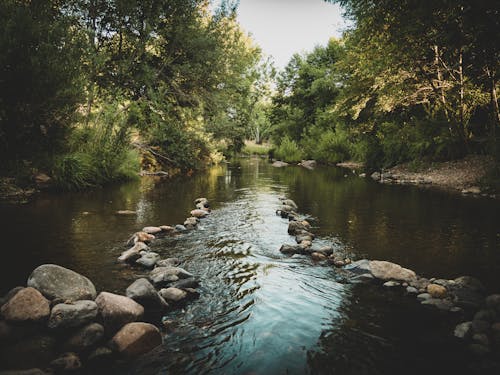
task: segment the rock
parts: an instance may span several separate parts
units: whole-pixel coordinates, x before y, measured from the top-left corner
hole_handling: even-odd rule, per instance
[[[68,372],[74,372],[78,370],[82,367],[82,364],[79,357],[74,353],[65,353],[50,363],[51,368],[57,372],[55,373]]]
[[[436,279],[431,283],[447,288],[450,283],[450,281],[443,279]],[[454,283],[453,279],[452,281],[451,279],[451,283]]]
[[[437,298],[431,298],[424,300],[420,303],[423,305],[430,305],[435,307],[441,310],[448,311],[453,307],[453,303],[450,300]]]
[[[295,245],[283,244],[279,249],[281,253],[286,254],[303,254],[304,252],[304,248],[299,245]]]
[[[56,342],[56,338],[46,335],[39,335],[29,337],[2,348],[0,352],[0,362],[2,368],[24,369],[39,368],[43,368],[55,357]]]
[[[195,217],[190,217],[186,219],[183,224],[187,229],[192,229],[197,226],[198,222],[198,219]]]
[[[118,260],[122,262],[127,262],[132,263],[134,262],[141,257],[140,251],[147,251],[150,249],[149,248],[145,243],[141,242],[136,242],[133,247],[123,252],[122,253]]]
[[[459,288],[465,288],[480,292],[483,292],[485,289],[483,284],[477,279],[473,277],[469,276],[463,276],[453,280],[455,286]]]
[[[482,320],[473,320],[472,323],[472,331],[474,334],[477,333],[488,333],[490,329],[490,323],[487,322]]]
[[[434,298],[443,298],[445,297],[447,293],[447,289],[444,287],[440,285],[436,284],[429,284],[427,287],[427,292]]]
[[[152,268],[155,266],[156,262],[160,260],[161,259],[160,255],[154,252],[147,252],[143,254],[142,254],[140,258],[136,260],[136,262],[135,263],[147,268]]]
[[[297,204],[292,200],[290,199],[286,199],[282,201],[282,204],[285,205],[292,207],[295,210],[299,209],[298,208]]]
[[[144,310],[143,306],[142,306],[130,298],[106,292],[101,292],[97,297],[95,302],[96,302],[106,330],[113,332],[117,330],[125,324],[135,321],[143,316]]]
[[[302,249],[307,249],[311,247],[312,246],[312,242],[309,240],[304,240],[300,242],[299,245]],[[326,256],[323,254],[322,254],[325,258],[326,260]]]
[[[313,252],[311,255],[312,260],[317,261],[322,261],[327,259],[327,256],[322,253],[318,252]]]
[[[170,284],[171,287],[179,288],[180,289],[184,289],[197,288],[199,285],[199,281],[195,278],[189,278],[185,279],[179,280]]]
[[[469,321],[468,322],[464,322],[459,324],[455,327],[454,334],[455,337],[463,339],[468,339],[468,338],[471,334],[472,323],[473,322]]]
[[[428,284],[430,283],[428,279],[424,278],[417,278],[417,279],[409,281],[409,285],[417,289],[418,290],[425,290],[426,292]]]
[[[373,279],[373,275],[371,275],[370,265],[370,261],[366,259],[364,259],[357,261],[353,262],[344,268],[344,269],[349,271],[358,275],[369,274]]]
[[[198,197],[200,198],[195,199],[194,203],[197,204],[202,203],[200,204],[208,205],[209,202],[207,198],[203,197]]]
[[[366,173],[360,173],[359,176],[361,178],[366,178]]]
[[[33,179],[37,188],[39,189],[43,189],[50,188],[52,185],[52,178],[46,174],[42,172],[39,172],[33,176]]]
[[[431,298],[431,295],[427,293],[420,293],[422,294],[418,294],[417,297],[418,300],[421,301],[427,300]]]
[[[402,285],[398,282],[394,281],[390,280],[392,281],[388,281],[383,284],[383,286],[388,287],[397,287]]]
[[[31,287],[20,289],[1,308],[1,314],[6,321],[19,323],[22,322],[35,322],[44,320],[50,315],[50,308],[49,301],[37,290]]]
[[[160,290],[159,293],[166,301],[176,303],[180,302],[186,298],[188,293],[184,290],[173,287],[168,287],[170,288],[165,288]]]
[[[132,238],[133,239],[133,243],[135,244],[138,242],[148,243],[155,239],[156,237],[152,234],[147,233],[142,231],[135,233]]]
[[[481,191],[479,187],[477,186],[471,186],[471,187],[461,190],[462,194],[481,194]]]
[[[52,309],[48,323],[48,327],[52,329],[64,329],[73,327],[77,327],[90,322],[96,318],[98,311],[97,304],[93,301],[82,300],[69,304],[64,303],[55,305]]]
[[[175,230],[179,232],[183,232],[187,231],[187,228],[183,225],[178,224],[176,225],[175,226]]]
[[[162,344],[162,337],[158,329],[154,326],[152,324],[135,322],[127,324],[118,331],[111,341],[111,347],[120,354],[129,357],[135,357],[146,353],[158,346]]]
[[[156,310],[160,311],[164,310],[169,307],[166,302],[158,293],[152,284],[145,278],[141,278],[132,283],[126,290],[126,296],[132,299],[143,306],[147,310]]]
[[[358,274],[351,278],[351,282],[355,283],[357,282],[362,283],[366,283],[374,281],[376,279],[369,273],[365,273],[367,274]]]
[[[332,255],[334,250],[332,246],[323,246],[316,251],[319,252],[327,256],[328,256]]]
[[[136,211],[128,210],[119,210],[115,212],[118,215],[129,216],[136,215],[137,213]]]
[[[191,216],[192,216],[196,218],[203,218],[205,217],[210,213],[205,210],[201,209],[197,209],[190,211]]]
[[[290,221],[288,227],[288,233],[291,235],[296,235],[301,234],[308,231],[309,227],[302,222],[298,221]]]
[[[298,164],[301,166],[307,169],[309,169],[311,170],[315,168],[317,164],[315,160],[303,160]]]
[[[406,292],[409,294],[418,294],[418,289],[412,286],[407,286],[406,288]]]
[[[114,359],[114,353],[109,347],[97,347],[97,348],[90,352],[87,358],[88,365],[97,369],[98,370],[105,368],[107,364],[111,362],[112,359]],[[99,371],[96,372],[99,373]]]
[[[170,283],[178,280],[181,278],[188,278],[193,277],[193,275],[181,268],[177,267],[157,267],[151,271],[149,275],[149,279],[153,282],[154,285],[159,286],[163,286]]]
[[[449,286],[448,292],[453,298],[455,305],[463,308],[467,310],[476,310],[480,308],[484,301],[484,287],[480,281],[472,277],[468,276],[462,276],[462,277],[455,279],[453,284]]]
[[[0,307],[2,306],[10,300],[15,294],[21,290],[25,289],[25,287],[19,286],[17,286],[8,291],[1,299],[0,297]]]
[[[299,244],[304,241],[308,241],[310,242],[314,239],[311,236],[307,235],[302,235],[302,234],[295,237],[296,242]]]
[[[142,229],[142,232],[152,235],[155,235],[163,231],[162,230],[160,227],[154,226],[147,226]]]
[[[500,294],[494,294],[487,297],[486,296],[485,302],[487,307],[495,310],[497,314],[500,314]]]
[[[96,345],[104,336],[104,328],[101,324],[95,323],[91,323],[84,326],[70,336],[63,346],[66,349],[70,351],[79,352],[87,351],[90,348]]]
[[[169,258],[165,259],[157,261],[156,265],[159,267],[173,267],[177,266],[181,263],[180,259],[176,258]]]
[[[474,334],[472,337],[472,341],[476,343],[480,344],[486,347],[489,347],[490,342],[489,341],[488,336],[485,334]]]
[[[379,181],[381,178],[381,174],[379,172],[375,172],[373,173],[372,173],[370,177],[374,180],[377,181]]]
[[[285,162],[281,161],[276,161],[272,163],[272,166],[275,167],[279,168],[288,166],[289,164]]]
[[[484,309],[479,311],[474,315],[473,321],[474,320],[482,320],[487,322],[492,323],[496,320],[496,314],[495,310],[489,309]]]
[[[167,233],[171,233],[175,231],[175,228],[171,226],[165,225],[163,225],[159,227],[163,232]]]
[[[44,296],[50,300],[58,298],[65,300],[93,300],[96,296],[96,289],[92,282],[86,277],[66,268],[52,264],[46,264],[38,267],[32,272],[27,282],[27,285],[36,289],[41,292]]]
[[[342,267],[346,265],[345,261],[343,260],[335,259],[333,262],[333,264],[337,267]]]
[[[414,271],[404,268],[397,264],[391,262],[383,261],[370,261],[369,265],[372,275],[376,278],[387,281],[390,280],[404,281],[408,282],[412,280],[416,279],[416,275]]]

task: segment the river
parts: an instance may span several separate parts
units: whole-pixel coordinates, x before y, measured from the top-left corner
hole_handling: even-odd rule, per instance
[[[250,158],[211,168],[203,173],[160,182],[147,178],[134,182],[81,193],[41,194],[30,203],[22,206],[2,205],[0,209],[3,258],[0,264],[1,292],[25,283],[31,270],[43,263],[56,263],[88,276],[98,289],[122,294],[132,281],[144,274],[142,270],[118,264],[116,260],[130,235],[144,226],[182,223],[192,208],[194,199],[203,195],[210,200],[213,213],[195,230],[179,236],[158,239],[151,248],[165,257],[180,257],[184,268],[201,277],[200,298],[167,315],[176,325],[166,337],[165,344],[127,369],[127,373],[144,374],[184,373],[203,374],[370,374],[473,373],[477,363],[452,335],[453,328],[459,319],[419,305],[417,301],[399,291],[387,290],[377,285],[350,284],[334,267],[300,256],[288,257],[278,252],[281,244],[295,242],[287,233],[287,221],[274,214],[282,195],[298,203],[300,213],[308,216],[318,237],[314,243],[331,245],[355,259],[366,258],[394,261],[427,277],[454,278],[463,275],[477,276],[492,291],[500,291],[500,202],[408,186],[386,186],[358,177],[349,171],[331,167],[318,167],[314,172],[298,167],[274,168],[265,160]],[[137,216],[118,216],[114,212],[125,209],[136,210]]]

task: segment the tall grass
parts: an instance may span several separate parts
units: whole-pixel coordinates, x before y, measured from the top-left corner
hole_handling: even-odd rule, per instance
[[[279,146],[276,150],[275,154],[277,158],[283,161],[290,162],[297,162],[303,159],[303,153],[295,141],[291,139],[286,135]]]

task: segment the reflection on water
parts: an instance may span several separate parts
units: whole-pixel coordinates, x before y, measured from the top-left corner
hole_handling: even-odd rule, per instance
[[[454,277],[464,274],[477,275],[493,289],[500,289],[500,229],[498,225],[499,202],[469,198],[406,187],[382,186],[333,168],[320,168],[310,171],[296,167],[277,169],[258,159],[248,159],[213,168],[202,174],[156,184],[151,179],[85,193],[41,196],[29,205],[18,207],[0,206],[4,257],[0,265],[1,291],[24,283],[31,269],[42,263],[58,263],[91,277],[98,289],[123,293],[127,285],[144,271],[118,265],[115,260],[130,234],[146,225],[176,224],[184,221],[196,197],[205,196],[211,201],[214,212],[194,231],[178,237],[160,239],[151,246],[164,257],[175,256],[184,260],[183,267],[201,277],[200,298],[166,317],[176,323],[169,332],[164,345],[126,371],[132,373],[212,373],[265,374],[276,373],[363,374],[434,373],[448,371],[468,373],[471,363],[470,357],[461,354],[462,348],[449,336],[453,323],[436,312],[422,309],[413,299],[375,287],[347,285],[330,266],[313,264],[309,258],[282,256],[278,250],[281,244],[294,241],[287,233],[287,222],[274,214],[279,196],[285,195],[295,200],[303,213],[310,216],[320,243],[329,243],[358,257],[393,260],[428,276]],[[125,217],[113,215],[119,209],[137,210],[137,216]]]

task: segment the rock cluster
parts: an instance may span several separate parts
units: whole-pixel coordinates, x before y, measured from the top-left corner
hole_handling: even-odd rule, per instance
[[[86,277],[66,268],[52,264],[45,264],[36,268],[28,278],[27,287],[16,287],[0,300],[0,342],[2,349],[0,356],[0,368],[9,370],[13,373],[46,373],[60,373],[73,372],[114,359],[126,359],[146,353],[162,343],[162,334],[154,325],[138,321],[143,317],[144,307],[129,297],[101,291],[97,296],[93,283]]]

